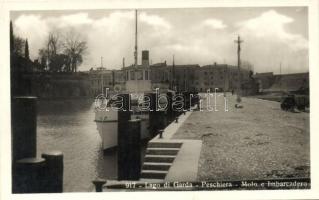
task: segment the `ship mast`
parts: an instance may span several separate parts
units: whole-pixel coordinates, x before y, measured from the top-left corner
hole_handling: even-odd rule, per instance
[[[173,53],[173,57],[172,70],[172,85],[171,89],[174,90],[175,90],[175,57]]]
[[[101,71],[101,94],[103,95],[104,86],[103,73],[103,58],[101,55],[101,69],[100,67]]]
[[[138,48],[137,44],[138,30],[137,31],[138,27],[137,16],[138,18],[137,13],[137,8],[135,11],[135,45],[134,60],[134,68],[133,72],[135,76],[135,80],[136,82],[137,88],[135,88],[135,93],[137,93],[138,89],[139,85],[138,87],[137,73],[138,59]]]
[[[138,58],[138,54],[137,39],[138,35],[137,30],[138,25],[137,24],[137,10],[135,10],[135,44],[134,59],[135,63],[134,63],[135,65],[135,69],[137,66]]]
[[[282,77],[282,70],[281,72],[282,68],[282,64],[280,61],[280,74],[279,78],[280,82],[279,81],[280,87],[280,92],[282,92],[282,85],[281,81]]]

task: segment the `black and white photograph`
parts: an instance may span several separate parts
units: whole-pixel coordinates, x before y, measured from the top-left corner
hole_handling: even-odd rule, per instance
[[[258,5],[245,6],[238,4],[224,6],[212,3],[207,6],[143,6],[139,4],[123,7],[57,8],[36,7],[25,9],[8,9],[8,16],[5,21],[8,38],[7,60],[9,64],[6,68],[9,82],[6,83],[9,101],[8,128],[5,133],[9,150],[0,154],[6,154],[10,194],[35,194],[74,193],[106,194],[120,192],[142,192],[141,196],[148,193],[177,192],[234,192],[291,191],[310,192],[318,186],[312,185],[313,171],[313,148],[316,144],[312,142],[313,107],[315,103],[312,80],[318,58],[314,62],[310,58],[314,53],[310,47],[318,40],[310,34],[313,8],[309,2],[318,9],[318,2],[310,1],[304,4]]]

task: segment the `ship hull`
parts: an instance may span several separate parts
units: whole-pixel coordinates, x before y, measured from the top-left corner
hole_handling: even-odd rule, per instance
[[[109,111],[96,111],[95,116],[95,121],[97,126],[97,130],[102,140],[102,146],[103,150],[108,150],[117,147],[118,143],[118,112],[110,109]],[[141,113],[137,114],[133,114],[130,119],[137,119],[135,118],[141,119],[141,140],[147,140],[150,138],[149,129],[149,125],[148,114],[146,113]]]

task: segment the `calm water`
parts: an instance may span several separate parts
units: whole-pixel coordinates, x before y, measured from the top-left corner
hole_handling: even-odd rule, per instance
[[[63,152],[64,156],[64,192],[84,192],[93,190],[92,180],[98,177],[103,178],[112,179],[116,178],[117,172],[117,161],[116,152],[111,152],[104,156],[101,147],[101,140],[96,128],[94,121],[93,100],[68,100],[66,101],[42,101],[38,103],[37,134],[37,151],[39,156],[44,152],[52,150],[59,150]]]

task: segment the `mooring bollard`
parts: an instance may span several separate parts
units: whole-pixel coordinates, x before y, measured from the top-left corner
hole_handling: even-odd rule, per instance
[[[192,107],[198,104],[199,99],[199,95],[198,92],[194,92],[192,95],[193,97],[191,103],[191,105]]]
[[[63,153],[59,151],[51,151],[53,152],[43,153],[41,157],[45,159],[44,176],[42,181],[43,183],[43,191],[49,193],[59,193],[63,192]]]
[[[149,93],[144,96],[146,96],[150,99],[150,103],[149,120],[149,130],[151,137],[155,136],[157,132],[156,132],[158,124],[158,116],[156,110],[156,93]]]
[[[184,92],[182,93],[184,100],[184,106],[183,110],[189,110],[190,108],[190,93],[188,92]]]
[[[159,138],[163,138],[163,134],[164,130],[162,129],[161,128],[158,132],[159,134]]]
[[[29,96],[23,96],[19,97],[13,97],[11,106],[12,110],[12,116],[11,120],[12,126],[12,161],[21,160],[19,159],[27,158],[36,157],[36,141],[37,135],[36,137],[37,115],[37,98]]]
[[[165,111],[157,111],[157,114],[156,115],[158,120],[157,121],[156,130],[158,133],[158,130],[164,129],[167,125],[167,119],[166,121]]]
[[[123,99],[123,107],[122,109],[118,111],[118,135],[123,132],[126,132],[128,125],[128,121],[130,120],[131,116],[131,112],[128,110],[130,109],[129,106],[130,102],[129,101],[129,94],[120,94],[119,97],[120,95]]]
[[[201,100],[199,96],[199,99],[197,103],[197,110],[199,110],[200,112],[201,108]]]
[[[126,168],[125,163],[128,158],[128,147],[127,145],[128,141],[128,137],[129,121],[131,117],[131,113],[129,110],[129,94],[120,94],[120,95],[123,99],[123,109],[119,110],[118,113],[118,147],[117,145],[118,151],[118,179],[120,180],[125,178],[126,176]]]
[[[178,117],[175,118],[175,123],[178,123]]]
[[[43,192],[42,189],[42,181],[44,171],[45,159],[41,158],[25,158],[20,160],[16,161],[15,166],[15,172],[13,175],[13,193],[39,193]]]
[[[119,136],[118,145],[118,180],[137,180],[140,178],[141,166],[141,119],[134,119],[128,121],[128,126],[125,132],[121,132]]]
[[[173,96],[172,92],[167,92],[167,98],[168,102],[167,111],[167,118],[168,124],[172,122],[174,118],[173,114],[174,116],[172,105],[172,100]]]
[[[103,179],[97,179],[91,182],[95,185],[95,188],[96,192],[102,192],[103,190],[103,185],[106,184],[107,181]]]

